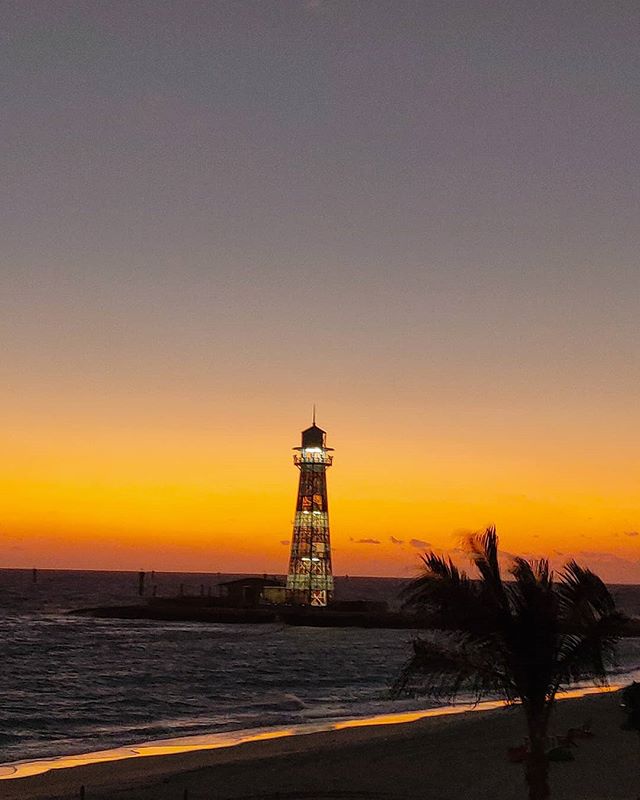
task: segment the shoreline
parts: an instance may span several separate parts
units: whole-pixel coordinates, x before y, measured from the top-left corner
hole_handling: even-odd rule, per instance
[[[46,776],[58,771],[69,773],[87,767],[152,759],[161,759],[178,755],[204,753],[212,751],[229,750],[242,746],[276,740],[306,737],[316,734],[332,734],[347,730],[405,726],[417,722],[475,714],[481,715],[509,708],[501,700],[488,700],[477,704],[454,704],[426,709],[363,717],[267,728],[242,729],[234,731],[155,740],[85,753],[16,761],[0,764],[0,781],[2,786],[21,784],[28,779]],[[607,687],[586,687],[567,691],[558,696],[558,701],[575,700],[596,695],[611,695],[620,690],[621,685],[612,684]]]
[[[419,710],[352,718],[304,723],[294,725],[247,729],[154,740],[84,753],[46,757],[41,759],[26,759],[0,764],[0,782],[41,775],[57,769],[69,769],[96,764],[117,762],[125,760],[230,748],[249,743],[357,728],[406,724],[429,718],[451,716],[467,713],[479,713],[506,707],[503,701],[484,701],[478,704],[458,704]],[[589,690],[585,694],[601,693],[598,690]]]
[[[328,800],[347,798],[401,800],[424,797],[427,786],[429,800],[519,800],[526,795],[522,765],[508,762],[507,749],[522,742],[525,731],[523,716],[518,709],[482,709],[482,713],[461,712],[418,719],[410,723],[344,726],[340,729],[245,742],[236,746],[90,764],[1,782],[1,800],[77,800],[84,786],[88,800],[172,800],[185,797],[224,800],[265,800],[277,797]],[[592,690],[580,697],[563,697],[554,711],[551,735],[558,735],[591,719],[595,738],[580,742],[575,751],[575,762],[550,764],[553,800],[630,800],[640,795],[640,764],[637,735],[621,730],[620,696],[612,689],[604,692]]]

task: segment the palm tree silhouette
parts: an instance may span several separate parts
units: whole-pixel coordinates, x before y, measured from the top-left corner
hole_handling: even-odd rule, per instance
[[[526,718],[529,748],[524,767],[530,800],[543,800],[549,796],[547,745],[548,725],[558,691],[578,681],[588,680],[606,686],[608,665],[614,661],[616,642],[625,619],[603,581],[595,574],[570,560],[556,579],[547,560],[516,558],[510,570],[511,580],[503,579],[498,560],[498,538],[494,526],[469,539],[469,550],[480,579],[472,580],[449,560],[428,551],[422,557],[422,574],[404,590],[404,607],[423,613],[428,627],[438,630],[438,635],[413,641],[413,654],[395,686],[395,694],[411,692],[453,699],[461,691],[472,693],[477,701],[488,696],[499,696],[509,703],[520,702]]]

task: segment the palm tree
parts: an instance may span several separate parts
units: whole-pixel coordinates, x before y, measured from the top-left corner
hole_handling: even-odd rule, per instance
[[[589,680],[605,686],[607,666],[614,661],[615,646],[624,618],[607,588],[598,576],[570,560],[556,579],[547,560],[515,559],[510,571],[512,580],[503,579],[498,560],[498,538],[494,526],[469,539],[469,550],[480,579],[472,580],[449,560],[429,551],[422,556],[422,574],[404,590],[404,606],[425,615],[426,626],[439,632],[431,638],[413,641],[413,655],[395,686],[395,694],[411,692],[453,699],[460,691],[471,692],[477,701],[488,696],[501,696],[509,705],[519,701],[525,715],[530,746],[524,766],[530,800],[543,800],[549,796],[546,738],[551,714],[558,691],[577,681]]]

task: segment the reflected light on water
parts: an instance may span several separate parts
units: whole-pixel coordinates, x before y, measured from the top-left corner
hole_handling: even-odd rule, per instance
[[[259,730],[248,730],[170,739],[84,754],[10,763],[0,765],[0,780],[29,777],[53,770],[141,757],[159,756],[224,748],[247,743],[313,733],[334,731],[353,728],[408,723],[427,718],[447,716],[470,712],[479,712],[506,707],[504,701],[486,701],[476,704],[465,704],[445,706],[417,711],[388,714],[330,722],[325,722]],[[605,688],[590,687],[563,692],[557,700],[582,697],[587,695],[619,690],[622,686],[612,685]]]

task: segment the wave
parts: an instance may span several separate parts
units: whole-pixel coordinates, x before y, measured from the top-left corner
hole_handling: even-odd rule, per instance
[[[38,585],[31,585],[31,572],[12,574],[13,590],[9,590],[5,571],[0,576],[0,639],[3,643],[3,680],[0,713],[0,763],[131,745],[137,742],[174,736],[214,734],[296,725],[313,725],[425,709],[424,699],[391,700],[389,689],[410,653],[411,631],[344,629],[311,629],[272,625],[235,627],[231,626],[88,619],[63,614],[65,607],[122,599],[135,586],[132,573],[58,573],[42,576]],[[640,675],[640,639],[627,639],[620,645],[620,661],[611,676],[622,681]],[[378,584],[381,599],[393,584],[367,579],[369,596]],[[629,587],[626,600],[631,605],[639,599],[637,590]],[[190,576],[188,580],[206,584],[204,577]]]

